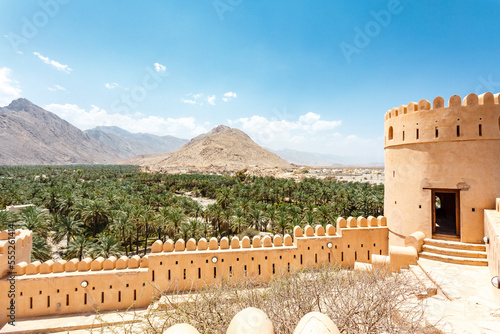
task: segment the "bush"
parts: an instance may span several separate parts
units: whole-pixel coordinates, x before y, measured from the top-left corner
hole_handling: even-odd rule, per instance
[[[268,283],[264,284],[255,279],[247,278],[236,283],[222,282],[194,292],[189,292],[175,291],[171,293],[164,293],[160,300],[150,307],[141,326],[141,330],[146,333],[161,333],[169,327],[178,323],[188,323],[197,328],[200,333],[225,333],[233,317],[240,311],[248,307],[256,307],[265,312],[273,324],[275,333],[292,333],[300,320],[306,314],[313,311],[322,312],[332,319],[342,333],[431,333],[432,328],[422,328],[423,310],[422,302],[415,297],[419,290],[416,282],[405,274],[387,275],[383,273],[362,272],[329,267],[317,270],[302,270],[289,274],[283,273]],[[131,332],[122,328],[119,332]]]
[[[253,228],[247,228],[247,229],[240,233],[238,236],[240,240],[247,235],[251,241],[254,236],[258,236],[260,232],[257,230]]]

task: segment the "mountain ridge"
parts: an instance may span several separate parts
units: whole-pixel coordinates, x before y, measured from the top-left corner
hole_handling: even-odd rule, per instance
[[[0,108],[0,164],[7,165],[29,165],[38,164],[42,165],[57,164],[86,164],[109,163],[115,162],[118,156],[112,149],[103,145],[60,117],[36,105],[24,98],[13,100],[8,106]]]
[[[164,136],[159,136],[147,133],[133,133],[115,126],[98,126],[92,129],[83,131],[88,135],[116,151],[120,158],[129,158],[138,155],[142,155],[175,151],[188,142],[188,140],[168,135]]]

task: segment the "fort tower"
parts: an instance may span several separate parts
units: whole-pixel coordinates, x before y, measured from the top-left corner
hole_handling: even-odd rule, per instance
[[[468,243],[481,243],[484,235],[484,210],[495,207],[495,198],[500,197],[500,107],[499,94],[486,93],[478,97],[476,94],[470,94],[462,100],[459,96],[455,95],[450,98],[447,107],[442,97],[435,98],[432,104],[426,100],[394,108],[385,114],[385,168],[386,172],[384,210],[389,225],[391,245],[402,245],[405,237],[416,231],[423,231],[427,238],[439,238],[456,240]]]

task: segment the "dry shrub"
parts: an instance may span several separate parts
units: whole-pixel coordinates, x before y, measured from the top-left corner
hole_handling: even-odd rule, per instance
[[[336,324],[342,333],[419,333],[434,332],[429,328],[423,328],[423,304],[414,297],[420,292],[420,288],[415,281],[403,274],[386,275],[382,272],[364,272],[328,267],[329,268],[303,270],[279,275],[271,281],[264,284],[248,278],[235,283],[224,282],[191,292],[174,292],[164,293],[160,300],[146,313],[141,331],[145,333],[161,333],[167,328],[177,323],[187,323],[193,325],[202,333],[225,333],[233,317],[240,311],[248,307],[255,307],[264,311],[272,322],[276,333],[292,333],[301,318],[309,312],[318,311],[327,314]]]

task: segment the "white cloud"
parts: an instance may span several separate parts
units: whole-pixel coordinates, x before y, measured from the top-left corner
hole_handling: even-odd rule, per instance
[[[36,56],[46,64],[48,64],[52,66],[58,70],[62,71],[66,73],[70,73],[72,70],[68,65],[64,65],[56,61],[52,60],[47,57],[45,57],[39,53],[37,52],[32,53]]]
[[[204,104],[202,98],[203,100],[204,94],[202,93],[196,93],[198,94],[188,93],[185,98],[181,98],[181,102],[188,104],[198,105],[202,106]],[[207,100],[208,103],[212,104],[210,100],[211,97],[208,97]],[[213,100],[215,100],[215,94],[213,97]]]
[[[240,128],[254,139],[259,144],[270,147],[274,149],[290,148],[309,151],[317,149],[321,150],[321,146],[325,145],[335,134],[334,129],[341,125],[341,121],[324,121],[319,114],[310,112],[302,115],[296,121],[278,120],[274,120],[261,116],[257,115],[247,118],[240,118],[236,120],[228,120],[229,124]]]
[[[9,104],[15,99],[19,98],[21,95],[21,90],[19,86],[18,82],[11,78],[12,74],[12,70],[8,68],[4,67],[0,69],[0,106],[5,106]]]
[[[48,87],[48,90],[53,91],[66,91],[66,88],[65,88],[61,86],[56,84],[56,85],[53,86],[55,87]]]
[[[231,100],[232,99],[237,97],[237,94],[233,92],[228,92],[226,93],[225,93],[223,98],[221,99],[225,102],[227,102]]]
[[[182,102],[188,104],[196,104],[198,103],[194,100],[185,99],[181,99]]]
[[[166,71],[166,67],[163,65],[158,63],[154,63],[155,69],[158,72],[164,72]]]
[[[113,83],[105,83],[105,87],[108,89],[113,89],[119,86],[119,84],[115,82],[111,82]]]
[[[207,102],[211,105],[215,105],[216,96],[214,95],[207,97]]]
[[[82,130],[90,129],[99,126],[117,126],[131,132],[135,133],[140,132],[161,135],[171,135],[183,138],[192,138],[192,137],[208,131],[204,126],[197,123],[194,117],[166,118],[155,116],[145,116],[139,113],[132,115],[126,115],[115,113],[108,113],[107,111],[96,106],[91,106],[90,110],[86,110],[74,104],[51,104],[44,107],[44,108],[54,113]]]

